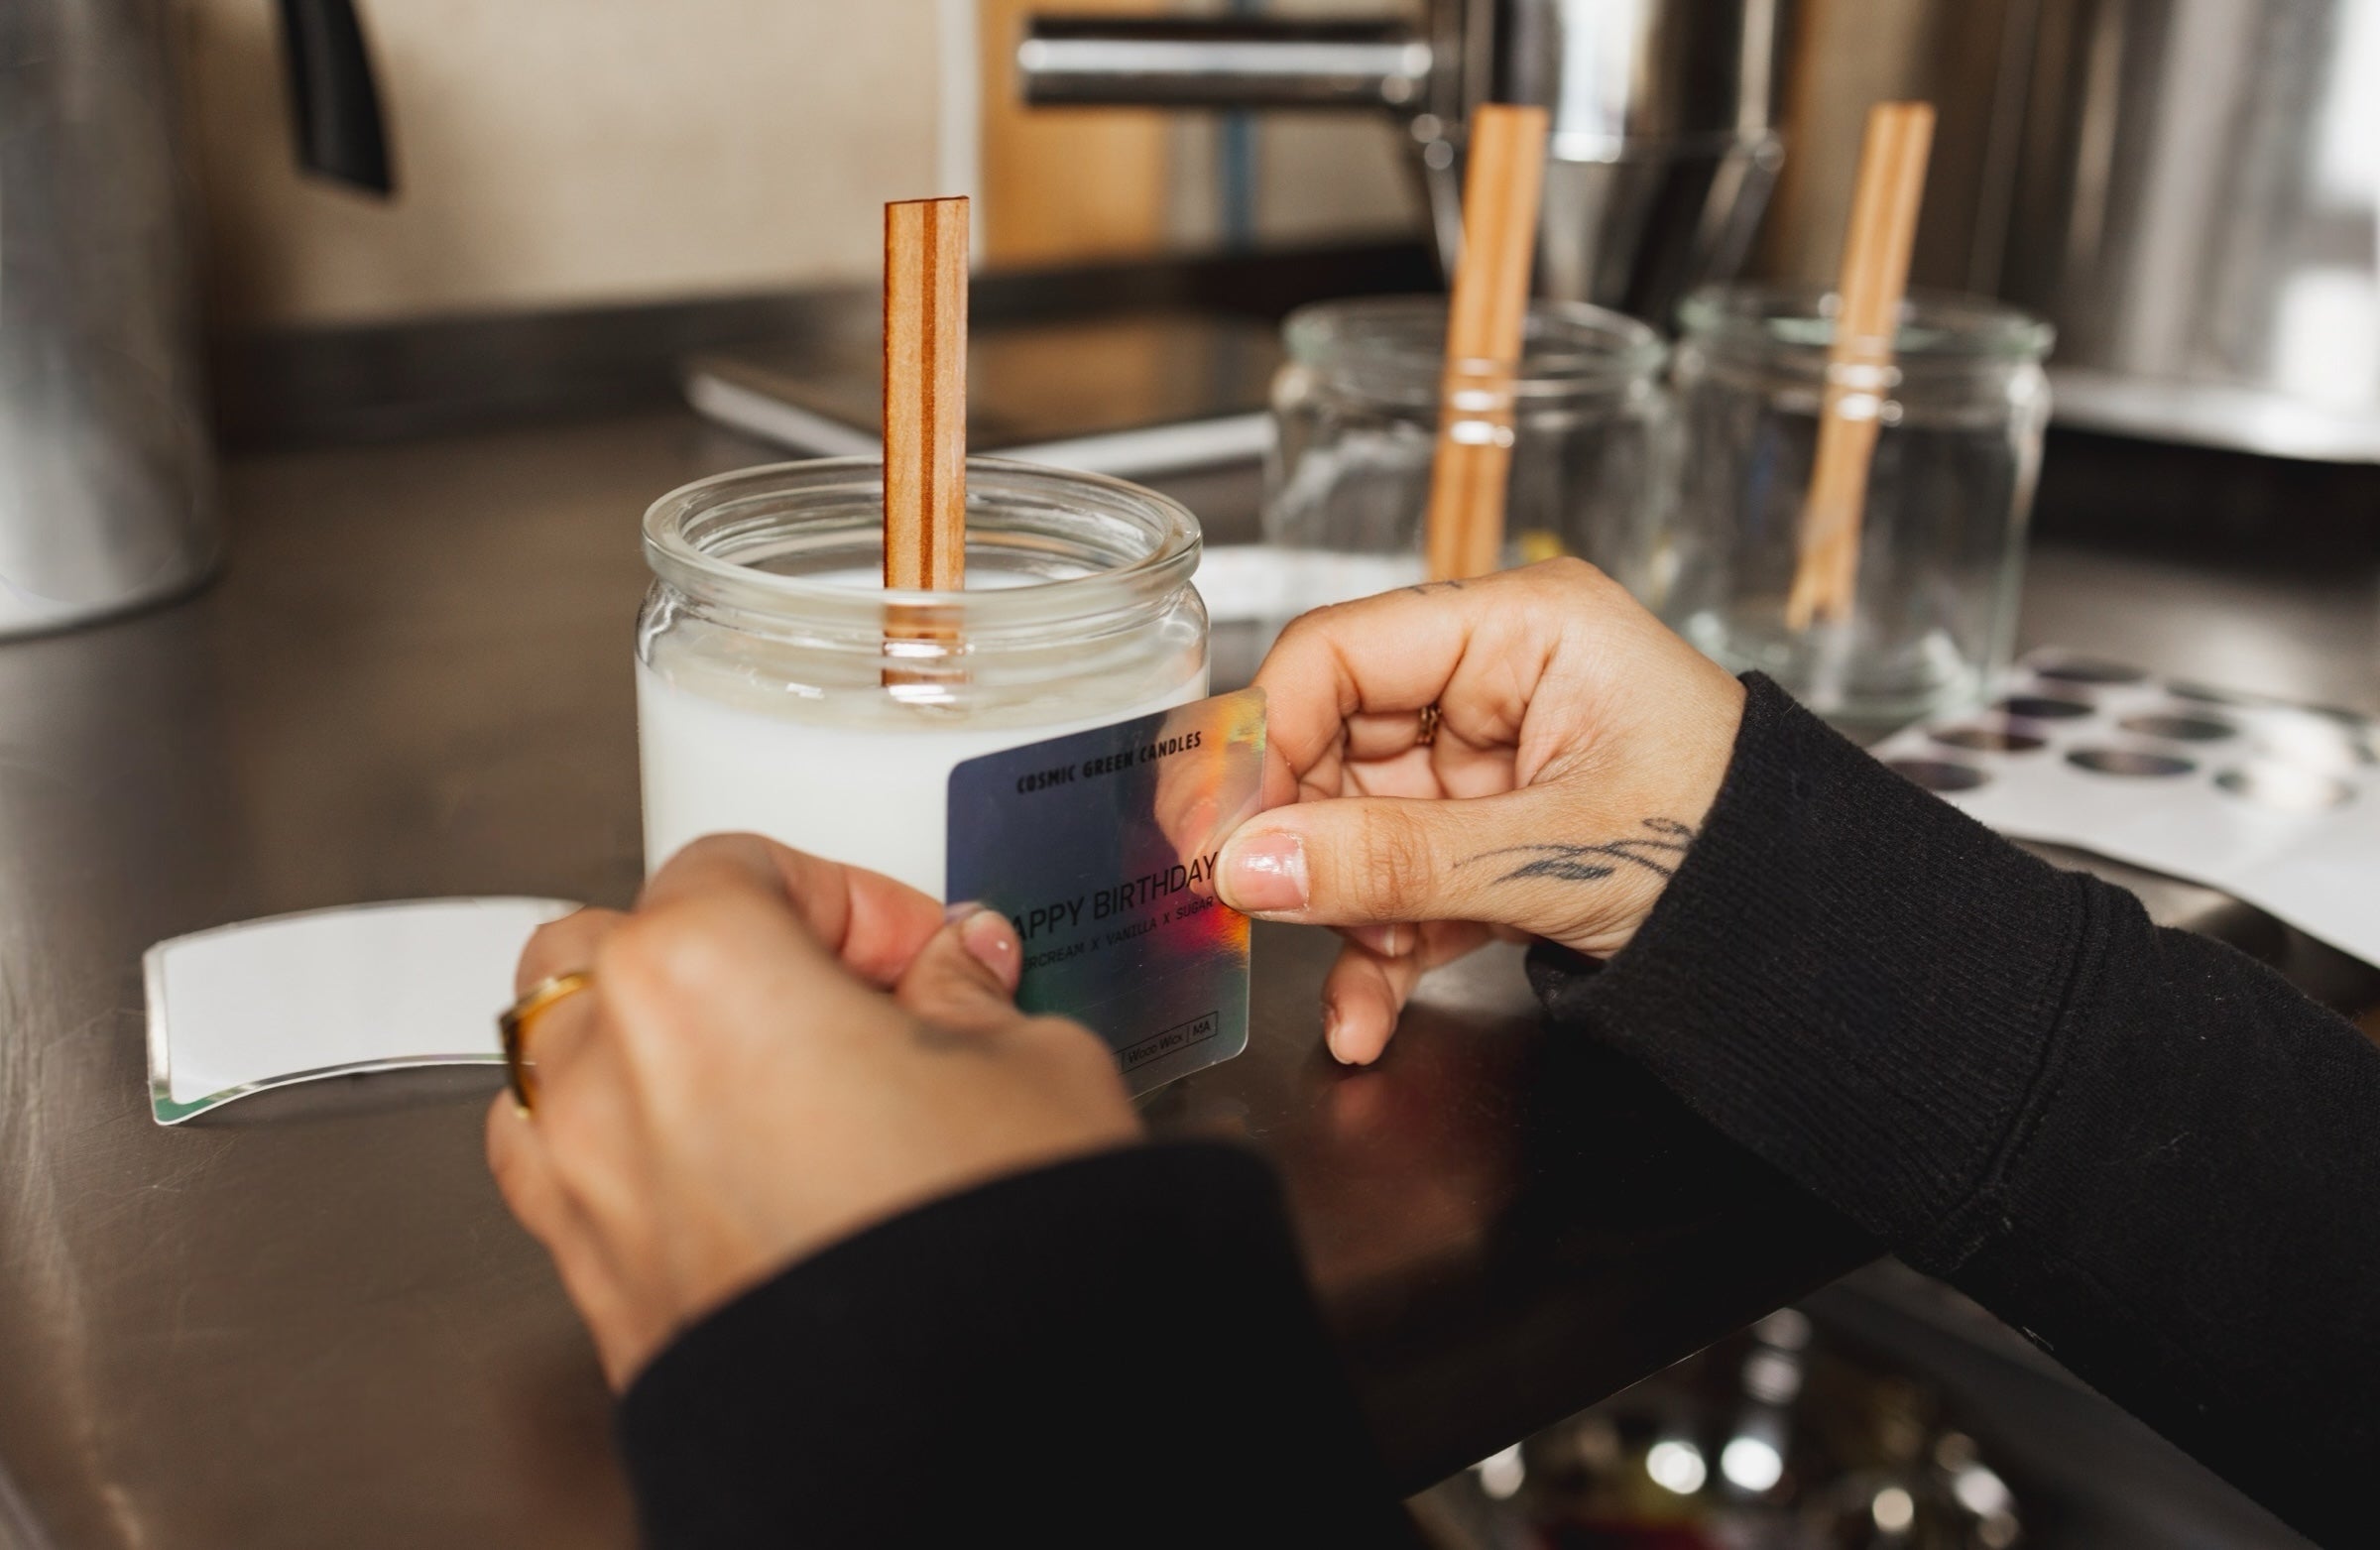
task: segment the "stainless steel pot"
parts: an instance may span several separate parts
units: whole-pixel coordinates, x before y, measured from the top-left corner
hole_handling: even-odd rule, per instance
[[[2061,334],[2053,377],[2059,420],[2084,426],[2318,460],[2380,462],[2380,0],[2263,0],[2258,5],[2177,0],[2044,0],[2039,13],[2000,291],[2052,316]]]
[[[1684,291],[1737,267],[1783,155],[1772,113],[1789,0],[1429,0],[1421,20],[1199,21],[1044,16],[1029,21],[1016,53],[1023,92],[1029,103],[1368,109],[1396,114],[1411,134],[1441,255],[1451,269],[1460,254],[1460,155],[1471,109],[1488,100],[1543,104],[1553,120],[1536,290],[1554,298],[1595,302],[1665,322]]]
[[[1787,119],[1797,150],[1753,266],[1808,280],[1831,280],[1848,207],[1861,111],[1877,96],[1926,96],[1943,109],[1912,276],[1919,285],[1995,294],[2051,317],[2060,336],[2050,371],[2059,423],[2329,462],[2380,462],[2380,0],[1833,0],[1797,33]]]
[[[186,198],[162,6],[151,0],[9,0],[0,6],[0,640],[106,616],[193,588],[211,571],[220,546],[211,498],[212,451],[200,368]],[[391,185],[376,97],[349,0],[283,0],[301,157],[310,168],[381,192]]]

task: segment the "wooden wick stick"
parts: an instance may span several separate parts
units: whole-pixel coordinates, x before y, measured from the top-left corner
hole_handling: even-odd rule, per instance
[[[1439,412],[1440,418],[1425,529],[1428,574],[1433,580],[1458,579],[1494,571],[1500,560],[1513,426],[1511,378],[1521,355],[1548,132],[1547,114],[1542,108],[1489,104],[1473,116],[1466,172],[1463,253],[1453,285]]]
[[[1868,115],[1839,284],[1839,296],[1813,470],[1801,524],[1797,566],[1786,608],[1786,624],[1794,630],[1848,618],[1854,598],[1866,490],[1910,262],[1936,115],[1929,103],[1877,103]]]
[[[964,196],[888,203],[885,214],[883,427],[884,437],[885,584],[889,589],[956,590],[964,587],[965,537],[966,370],[970,202]]]

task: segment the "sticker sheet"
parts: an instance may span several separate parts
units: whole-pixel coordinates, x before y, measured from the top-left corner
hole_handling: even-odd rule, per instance
[[[154,1119],[171,1126],[247,1095],[295,1083],[405,1067],[501,1063],[495,1016],[512,1000],[515,964],[536,928],[576,908],[566,901],[524,897],[434,899],[352,905],[222,926],[155,944],[145,955],[150,1088]]]
[[[1249,921],[1217,899],[1212,875],[1222,838],[1259,806],[1264,741],[1261,691],[1244,690],[1120,724],[970,760],[954,769],[948,784],[948,898],[998,907],[1016,924],[1024,960],[1018,1003],[1029,1012],[1070,1015],[1098,1031],[1113,1048],[1130,1087],[1140,1093],[1240,1053],[1248,1040]]]
[[[2136,667],[2047,653],[2026,659],[2001,697],[1982,713],[1898,734],[1875,750],[1888,765],[2005,834],[2072,846],[2219,889],[2366,961],[2380,965],[2380,738],[2371,719],[2350,711],[2299,704],[2188,681],[2159,679]]]

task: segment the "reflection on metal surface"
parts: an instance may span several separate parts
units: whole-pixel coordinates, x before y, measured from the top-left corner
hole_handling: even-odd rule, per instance
[[[1802,1314],[1781,1310],[1804,1326],[1803,1339],[1786,1347],[1767,1338],[1776,1315],[1435,1487],[1412,1503],[1432,1542],[1456,1550],[1502,1550],[1514,1546],[1727,1545],[1799,1550],[1899,1545],[1916,1550],[2009,1550],[2029,1524],[2022,1503],[2031,1499],[1988,1462],[2002,1457],[1998,1441],[1978,1443],[1973,1427],[1991,1416],[1977,1399],[1852,1345],[1850,1329],[1812,1341]],[[1768,1364],[1789,1368],[1798,1375],[1786,1399],[1771,1399],[1736,1378]]]
[[[1730,1485],[1753,1494],[1765,1493],[1780,1482],[1784,1471],[1784,1458],[1776,1444],[1765,1437],[1738,1435],[1727,1442],[1721,1454],[1721,1472]]]
[[[2148,380],[2080,365],[2053,362],[2049,370],[2056,422],[2076,428],[2201,446],[2241,449],[2275,457],[2341,463],[2380,463],[2380,424],[2370,416],[2278,393],[2214,383]]]
[[[1515,1444],[1490,1456],[1474,1467],[1482,1490],[1492,1499],[1505,1500],[1516,1494],[1525,1483],[1525,1467],[1520,1446]]]
[[[1038,106],[1131,103],[1184,107],[1401,107],[1421,101],[1433,67],[1432,46],[1395,22],[1190,20],[1053,16],[1030,19],[1014,55],[1024,100]]]
[[[2380,272],[2374,264],[2376,206],[2380,206],[2380,135],[2371,129],[2380,83],[2380,7],[2363,0],[2298,0],[2266,5],[2200,4],[2189,0],[2082,0],[2040,8],[2008,231],[2003,295],[2048,312],[2062,335],[2053,388],[2061,421],[2294,457],[2380,461]]]
[[[2198,768],[2193,761],[2177,756],[2134,750],[2100,747],[2071,749],[2066,756],[2067,762],[2077,768],[2096,774],[2122,777],[2167,778],[2188,775]]]
[[[1665,1438],[1654,1443],[1646,1452],[1643,1465],[1645,1475],[1658,1487],[1676,1495],[1691,1495],[1701,1490],[1708,1478],[1708,1468],[1701,1450],[1692,1442],[1676,1438]]]
[[[2358,0],[1830,0],[1797,29],[1784,130],[1793,151],[1758,262],[1804,280],[1829,275],[1847,213],[1859,107],[1881,95],[1926,98],[1944,109],[1912,274],[1916,284],[1991,294],[2048,315],[2061,336],[2050,371],[2058,423],[2134,436],[2344,463],[2380,462],[2380,271],[2374,264],[2376,205],[2380,205],[2380,5]]]
[[[2213,780],[2219,788],[2259,806],[2285,812],[2317,812],[2343,805],[2354,797],[2354,787],[2337,776],[2297,766],[2267,761],[2218,772]]]
[[[109,615],[190,589],[212,571],[219,547],[194,298],[165,23],[159,8],[133,0],[23,0],[0,13],[0,203],[7,215],[0,283],[0,639]]]

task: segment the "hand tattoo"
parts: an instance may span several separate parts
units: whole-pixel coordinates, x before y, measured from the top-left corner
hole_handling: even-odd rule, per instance
[[[1520,857],[1528,858],[1496,880],[1503,883],[1536,879],[1581,883],[1599,882],[1609,878],[1628,865],[1671,879],[1697,836],[1693,827],[1668,818],[1654,817],[1640,821],[1649,836],[1624,838],[1594,845],[1542,844],[1504,848],[1475,855],[1458,864]]]

